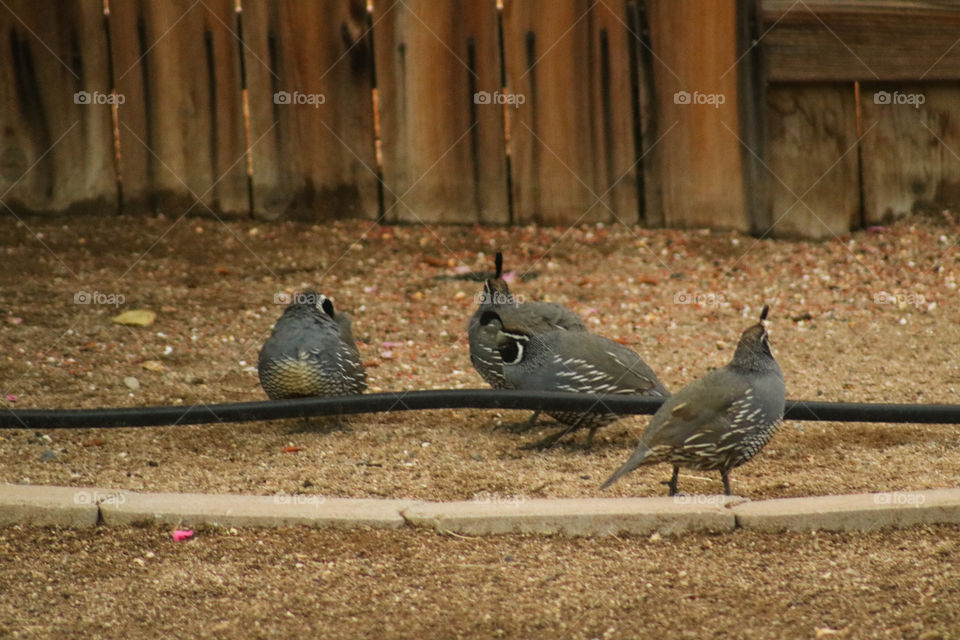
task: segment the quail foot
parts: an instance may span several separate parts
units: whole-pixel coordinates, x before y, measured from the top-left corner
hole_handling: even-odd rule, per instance
[[[781,370],[770,350],[768,334],[763,324],[769,309],[765,306],[760,316],[760,321],[743,332],[733,357],[727,365],[700,378],[669,398],[653,416],[633,454],[600,488],[606,488],[626,474],[640,466],[665,462],[673,465],[673,475],[668,483],[669,495],[676,495],[679,468],[720,471],[725,494],[730,495],[729,471],[749,461],[765,446],[782,421],[785,407],[785,386]]]
[[[512,322],[532,335],[558,330],[577,332],[586,332],[586,327],[578,314],[559,304],[543,302],[518,302],[503,277],[503,262],[502,253],[497,253],[495,260],[495,277],[486,281],[478,302],[478,307],[468,323],[468,333],[471,363],[484,380],[494,389],[510,389],[514,388],[504,377],[502,361],[497,346],[497,326],[482,322],[485,313],[492,311],[508,314]],[[515,425],[508,425],[506,429],[516,431],[526,431],[533,427],[540,412],[536,411],[528,420]]]
[[[670,394],[651,369],[636,352],[612,340],[592,333],[557,330],[541,334],[530,333],[506,313],[488,312],[483,317],[484,322],[498,327],[498,350],[502,360],[505,379],[514,389],[560,391],[600,394],[632,394],[666,398]],[[585,446],[590,447],[596,430],[620,419],[617,415],[604,411],[601,404],[594,410],[583,412],[546,411],[564,426],[553,434],[524,448],[549,448],[569,433],[582,429],[590,429]]]

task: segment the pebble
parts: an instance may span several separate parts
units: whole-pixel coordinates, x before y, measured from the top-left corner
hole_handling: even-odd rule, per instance
[[[139,390],[141,386],[139,380],[135,377],[129,376],[122,379],[125,386],[134,391]]]
[[[40,461],[48,461],[57,460],[58,458],[57,454],[51,449],[47,449],[43,451],[40,457]]]

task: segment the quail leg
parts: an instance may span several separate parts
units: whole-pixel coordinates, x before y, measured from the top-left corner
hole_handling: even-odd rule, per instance
[[[724,487],[725,495],[732,495],[729,480],[729,470],[721,470],[721,477]]]
[[[497,429],[513,433],[523,433],[529,431],[534,427],[541,412],[540,410],[536,410],[528,419],[522,422],[505,424],[498,426]]]
[[[549,449],[556,445],[564,436],[575,430],[575,426],[568,427],[564,427],[544,438],[538,441],[518,447],[522,450],[544,450]]]
[[[678,494],[677,483],[678,483],[679,467],[674,465],[671,479],[667,483],[669,492],[668,495],[671,496],[675,496]]]

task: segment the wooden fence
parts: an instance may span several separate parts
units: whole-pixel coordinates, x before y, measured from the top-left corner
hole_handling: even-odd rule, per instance
[[[599,221],[662,226],[729,228],[765,234],[829,237],[917,210],[956,207],[960,199],[960,2],[887,0],[290,0],[4,0],[0,14],[0,202],[11,211],[163,212],[317,219],[352,217],[411,222],[568,224]]]

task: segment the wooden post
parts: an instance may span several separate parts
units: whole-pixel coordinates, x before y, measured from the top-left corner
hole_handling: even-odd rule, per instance
[[[508,85],[524,102],[510,112],[514,216],[517,222],[534,221],[550,224],[572,224],[613,220],[633,225],[638,219],[637,181],[641,171],[635,140],[634,102],[631,85],[629,16],[625,0],[597,4],[584,1],[558,3],[509,1],[505,5],[504,43]]]
[[[0,198],[5,212],[48,211],[85,211],[110,214],[116,211],[117,195],[111,128],[109,70],[103,26],[102,0],[73,0],[57,3],[9,0],[0,9],[0,38],[4,51],[0,68]]]
[[[269,218],[286,217],[309,220],[352,217],[377,218],[377,184],[372,95],[372,36],[367,32],[365,3],[361,0],[320,0],[307,2],[296,0],[244,0],[245,52],[251,120],[254,208],[257,215]]]
[[[111,32],[113,39],[113,66],[118,90],[125,99],[118,112],[122,159],[121,168],[127,210],[135,212],[145,208],[177,217],[188,211],[199,215],[208,211],[245,215],[248,210],[248,199],[239,60],[239,43],[234,31],[234,0],[146,2],[142,0],[111,0]]]
[[[738,25],[736,0],[647,0],[654,62],[654,106],[658,126],[651,139],[644,139],[652,159],[652,171],[646,177],[648,189],[654,184],[659,192],[660,217],[667,226],[724,228],[746,231],[751,227],[745,195],[739,104],[737,35]]]
[[[507,207],[503,106],[494,103],[494,94],[500,90],[500,71],[495,0],[481,0],[469,3],[452,0],[407,0],[403,2],[382,1],[375,3],[374,24],[377,76],[381,113],[385,209],[387,220],[414,222],[506,222],[509,218]],[[481,91],[491,98],[489,102],[474,99]]]

